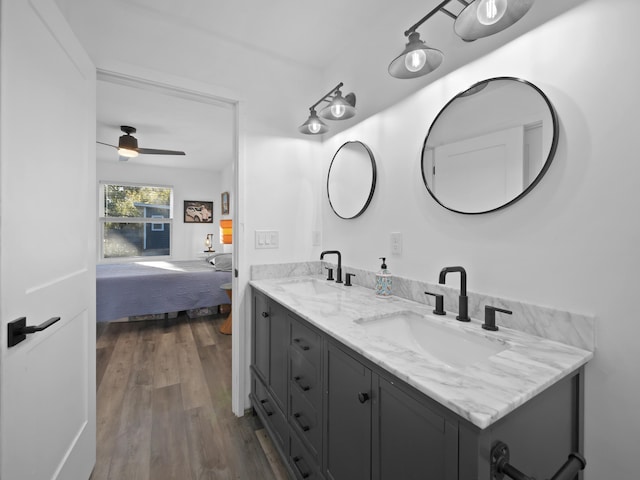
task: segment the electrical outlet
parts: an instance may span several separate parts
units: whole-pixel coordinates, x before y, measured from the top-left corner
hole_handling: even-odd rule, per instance
[[[402,252],[402,234],[398,232],[394,232],[390,234],[391,248],[391,253],[397,255],[401,254]]]

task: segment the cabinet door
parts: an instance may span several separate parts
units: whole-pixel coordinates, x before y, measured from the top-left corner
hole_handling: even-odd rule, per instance
[[[457,448],[458,438],[455,424],[448,422],[443,415],[433,409],[424,399],[420,399],[381,377],[377,377],[376,411],[373,426],[373,480],[413,480],[436,479],[442,480],[457,479]]]
[[[371,475],[371,395],[371,371],[338,348],[329,343],[326,358],[326,382],[325,453],[325,471],[327,479],[336,480],[369,480]]]
[[[270,302],[270,330],[269,353],[269,385],[276,401],[282,412],[287,412],[286,406],[288,377],[288,355],[289,333],[289,317],[285,309],[275,302]]]
[[[262,380],[269,385],[269,365],[270,361],[269,357],[270,331],[270,312],[268,298],[260,294],[254,294],[254,301],[252,337],[253,348],[252,363],[258,373],[262,376]]]

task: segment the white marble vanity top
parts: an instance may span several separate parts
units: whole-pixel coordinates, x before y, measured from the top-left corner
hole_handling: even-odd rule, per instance
[[[468,323],[456,321],[455,313],[447,312],[446,316],[432,316],[433,307],[397,297],[377,298],[373,290],[354,285],[350,287],[326,281],[322,276],[252,280],[250,284],[318,328],[482,429],[486,428],[553,384],[587,363],[593,356],[592,352],[503,327],[497,333],[481,329],[482,320],[473,319]],[[484,361],[461,366],[453,366],[394,343],[385,337],[366,333],[359,322],[392,314],[397,312],[414,312],[421,315],[428,315],[424,322],[433,322],[460,335],[461,339],[482,342],[484,337],[504,349],[490,356]],[[459,354],[464,357],[465,351],[461,348]]]

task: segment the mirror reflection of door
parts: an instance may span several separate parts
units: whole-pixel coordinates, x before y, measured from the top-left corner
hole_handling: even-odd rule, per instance
[[[495,205],[503,204],[516,196],[523,190],[524,170],[523,127],[516,127],[473,138],[444,145],[435,149],[433,185],[432,189],[438,196],[442,203],[453,209],[479,212],[489,210]]]
[[[480,82],[452,99],[437,116],[430,128],[423,148],[422,161],[423,179],[430,194],[444,207],[460,213],[484,213],[504,207],[528,192],[539,180],[549,166],[557,144],[557,120],[550,102],[538,88],[522,80],[504,77]]]

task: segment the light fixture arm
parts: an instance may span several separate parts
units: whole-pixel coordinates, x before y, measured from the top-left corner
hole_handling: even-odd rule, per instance
[[[315,109],[316,105],[317,106],[324,101],[326,101],[327,97],[328,97],[338,90],[343,86],[343,82],[340,82],[340,83],[326,94],[323,97],[310,107],[310,111]]]
[[[407,38],[412,33],[425,22],[439,11],[443,10],[442,11],[450,15],[454,15],[444,9],[444,7],[448,5],[452,0],[444,0],[442,2],[429,12],[421,19],[415,24],[408,29],[404,34]],[[462,3],[466,3],[465,1],[459,0]]]

